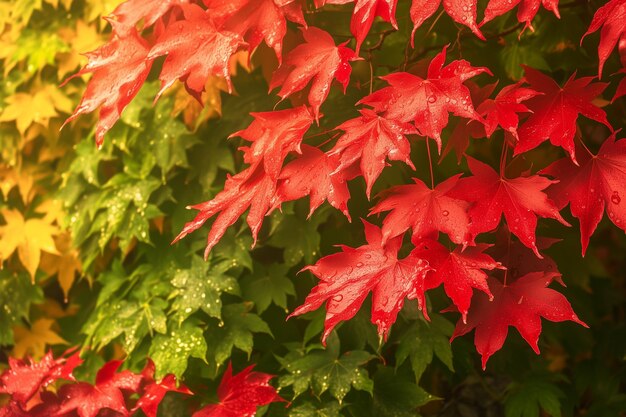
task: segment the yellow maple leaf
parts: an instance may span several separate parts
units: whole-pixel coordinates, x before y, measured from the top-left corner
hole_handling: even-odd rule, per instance
[[[34,190],[35,179],[31,172],[27,170],[3,165],[0,165],[0,191],[6,201],[8,199],[8,195],[13,188],[17,187],[23,202],[25,203],[29,203],[35,195]]]
[[[7,105],[2,111],[0,115],[0,122],[8,122],[15,121],[18,131],[24,136],[25,132],[33,123],[37,123],[47,127],[49,119],[58,116],[57,110],[71,115],[73,108],[73,102],[62,93],[56,86],[47,84],[34,89],[29,93],[19,92],[7,97],[5,101]]]
[[[98,32],[95,24],[89,24],[80,20],[76,22],[76,29],[66,27],[59,29],[59,36],[70,46],[71,52],[64,52],[57,55],[58,64],[57,69],[58,78],[63,79],[66,75],[75,71],[78,67],[82,67],[87,62],[87,58],[82,54],[93,50],[102,44],[102,37]]]
[[[177,84],[176,88],[172,113],[175,116],[182,113],[184,123],[189,130],[195,131],[200,124],[207,120],[221,116],[221,91],[228,92],[227,83],[223,78],[215,76],[210,76],[205,85],[205,90],[202,94],[202,99],[204,107],[187,92],[182,84]]]
[[[57,279],[63,291],[66,302],[70,290],[75,280],[77,273],[81,273],[82,266],[78,258],[78,252],[73,248],[70,233],[64,232],[56,237],[55,241],[58,255],[43,253],[40,268],[50,276],[57,274]]]
[[[33,282],[34,280],[36,271],[39,265],[42,251],[54,254],[58,254],[53,237],[59,233],[58,228],[45,220],[36,218],[24,219],[23,215],[19,211],[5,209],[0,212],[6,221],[6,225],[0,227],[0,260],[3,261],[9,257],[17,250],[19,259],[29,273]]]
[[[41,318],[32,323],[30,329],[20,326],[13,327],[15,343],[13,350],[13,357],[22,358],[28,355],[37,360],[44,356],[47,345],[70,344],[56,333],[51,327],[56,323],[53,319]]]

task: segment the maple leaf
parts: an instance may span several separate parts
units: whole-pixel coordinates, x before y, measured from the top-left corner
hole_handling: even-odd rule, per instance
[[[536,244],[535,230],[537,223],[537,216],[554,219],[569,227],[569,225],[561,216],[556,206],[542,190],[556,182],[538,175],[524,176],[510,179],[500,175],[490,166],[470,157],[466,158],[473,176],[460,179],[456,187],[451,191],[450,195],[474,203],[469,212],[471,222],[469,231],[472,238],[481,233],[494,230],[498,225],[503,214],[512,233],[516,235],[522,243],[533,250],[537,257],[541,257]]]
[[[529,28],[533,31],[532,21],[537,13],[541,5],[546,9],[552,11],[557,18],[560,18],[558,7],[559,0],[490,0],[485,10],[483,21],[479,24],[481,26],[497,17],[506,13],[513,9],[516,5],[520,4],[517,13],[517,18],[520,23],[524,23],[525,25],[523,29]]]
[[[617,141],[614,133],[603,143],[597,155],[593,155],[587,150],[579,152],[580,160],[580,167],[565,158],[561,159],[555,162],[540,172],[559,179],[558,183],[553,184],[547,191],[559,209],[569,204],[572,215],[580,220],[582,255],[586,252],[590,238],[596,229],[606,210],[611,221],[619,228],[626,231],[626,203],[622,205],[623,200],[626,195],[626,141],[622,140]]]
[[[443,283],[445,291],[461,314],[463,322],[466,322],[468,312],[474,288],[478,289],[492,298],[492,295],[487,284],[487,275],[483,270],[493,270],[497,268],[502,268],[501,264],[483,252],[492,245],[478,244],[463,251],[458,247],[451,251],[435,240],[423,240],[416,243],[416,255],[427,261],[432,270],[426,274],[425,290],[437,287]]]
[[[251,230],[254,241],[254,245],[264,217],[271,206],[271,201],[275,193],[276,181],[271,179],[262,169],[251,167],[233,176],[228,177],[222,191],[216,195],[215,199],[189,207],[199,211],[193,220],[185,224],[182,230],[171,244],[175,243],[200,227],[210,218],[217,214],[217,218],[213,223],[207,239],[207,246],[205,250],[205,259],[211,250],[223,236],[227,228],[233,224],[249,207],[250,209],[246,220]]]
[[[119,36],[115,34],[116,21],[110,20],[114,33],[113,38],[107,43],[94,51],[87,53],[89,61],[81,70],[67,79],[64,84],[73,78],[88,73],[93,73],[80,102],[70,117],[65,121],[64,125],[75,119],[80,115],[91,112],[100,107],[99,117],[96,127],[96,144],[100,147],[103,142],[105,133],[115,124],[120,117],[122,111],[136,95],[149,74],[152,62],[148,55],[150,49],[148,43],[133,29],[123,36]]]
[[[133,412],[140,409],[148,417],[156,417],[159,405],[164,397],[169,392],[175,392],[189,395],[193,394],[187,387],[181,384],[177,388],[176,381],[176,377],[172,374],[168,374],[158,382],[154,381],[155,366],[152,360],[149,358],[141,374],[144,380],[143,393],[136,403]]]
[[[250,113],[255,119],[246,129],[233,133],[230,137],[238,136],[252,143],[249,147],[240,148],[244,153],[244,162],[254,166],[262,162],[264,171],[271,179],[276,179],[288,153],[293,152],[301,153],[300,146],[304,135],[313,122],[313,116],[306,106],[301,106],[296,108],[276,111]]]
[[[477,5],[477,0],[443,0],[443,6],[446,13],[456,22],[467,26],[480,40],[486,40],[476,23]],[[411,37],[411,46],[414,46],[414,36],[417,29],[438,10],[441,0],[413,0],[410,10],[410,16],[414,25]]]
[[[354,178],[355,174],[348,171],[340,170],[338,158],[331,156],[312,146],[304,145],[302,149],[302,155],[287,164],[280,172],[274,207],[278,207],[282,202],[296,200],[309,195],[310,201],[309,217],[326,199],[334,207],[342,212],[346,217],[350,218],[347,206],[347,202],[350,197],[347,181]]]
[[[13,349],[13,356],[21,358],[27,354],[34,358],[40,358],[44,356],[46,345],[69,344],[54,331],[50,328],[56,323],[53,319],[41,318],[32,323],[29,329],[19,326],[14,327],[14,331],[15,343]]]
[[[467,323],[459,320],[452,336],[452,340],[469,332],[476,329],[474,342],[477,350],[482,356],[482,366],[484,370],[489,358],[502,347],[506,338],[509,326],[514,326],[535,352],[539,354],[538,340],[541,332],[541,317],[554,322],[572,321],[587,327],[575,314],[565,296],[548,287],[555,275],[542,272],[534,272],[521,277],[511,284],[505,285],[493,277],[489,277],[488,282],[493,300],[483,293],[477,293],[467,318]]]
[[[283,39],[287,31],[287,19],[306,27],[301,4],[294,0],[231,0],[226,2],[222,0],[204,0],[210,15],[214,17],[221,29],[240,34],[249,46],[250,53],[254,51],[263,41],[274,50],[279,62],[282,60],[282,53]]]
[[[370,214],[377,214],[383,212],[390,211],[383,221],[383,242],[401,235],[411,227],[414,240],[431,237],[436,238],[440,231],[446,233],[453,242],[466,245],[468,243],[469,221],[468,210],[469,204],[465,201],[449,196],[449,192],[456,186],[460,174],[448,179],[433,189],[428,188],[421,180],[413,178],[415,184],[395,186],[383,194],[383,199],[371,209]]]
[[[521,87],[521,83],[506,86],[500,91],[494,99],[485,99],[477,108],[477,112],[485,118],[484,124],[487,137],[490,137],[499,125],[505,130],[518,139],[518,135],[517,131],[519,120],[517,113],[531,112],[522,102],[526,101],[540,94],[532,89]]]
[[[405,162],[411,169],[415,169],[410,157],[410,145],[405,135],[418,133],[415,127],[410,124],[387,119],[368,109],[360,110],[361,116],[344,122],[335,129],[345,132],[338,140],[331,151],[329,151],[328,155],[339,155],[339,165],[336,170],[344,170],[360,160],[360,170],[366,182],[366,192],[369,199],[373,184],[380,175],[386,165],[386,159]]]
[[[492,73],[485,67],[473,67],[466,60],[457,60],[452,62],[444,67],[446,56],[447,45],[440,53],[433,58],[429,65],[427,79],[405,72],[397,72],[381,77],[391,85],[362,98],[359,103],[373,107],[376,112],[385,112],[386,118],[403,122],[413,121],[420,135],[436,139],[439,151],[441,150],[441,132],[448,123],[448,113],[474,120],[482,120],[473,107],[469,90],[462,82],[482,73]]]
[[[34,218],[24,219],[23,215],[17,210],[3,210],[1,212],[7,224],[0,227],[0,260],[6,260],[17,249],[19,259],[29,273],[33,282],[34,282],[36,270],[39,265],[42,251],[52,254],[58,254],[53,238],[59,232],[57,227],[51,224],[45,219]]]
[[[49,85],[34,89],[29,93],[18,92],[5,98],[7,105],[2,111],[0,115],[0,122],[15,121],[18,130],[22,136],[25,136],[28,128],[35,123],[43,126],[48,127],[50,119],[60,115],[57,110],[66,113],[71,113],[73,104],[71,100],[58,90],[55,86]]]
[[[393,238],[384,245],[382,230],[363,220],[367,244],[356,248],[341,246],[342,252],[323,257],[314,266],[308,266],[303,269],[311,271],[320,281],[307,297],[303,305],[297,308],[289,317],[300,315],[315,310],[326,301],[326,315],[322,340],[323,344],[339,321],[349,320],[356,314],[369,292],[373,293],[371,321],[377,325],[379,334],[386,337],[406,299],[417,299],[419,308],[425,308],[424,287],[424,277],[429,268],[424,261],[412,253],[403,259],[398,259],[398,252],[402,244],[402,237]]]
[[[355,5],[350,25],[351,32],[354,36],[356,40],[356,51],[358,53],[376,17],[380,17],[385,21],[390,23],[394,29],[398,29],[396,18],[396,14],[397,0],[315,0],[316,7],[321,7],[326,4],[346,4],[354,1]]]
[[[252,416],[256,415],[257,407],[272,403],[285,401],[269,383],[274,376],[269,374],[253,371],[254,365],[248,367],[236,375],[232,375],[232,365],[229,363],[218,388],[218,393],[219,403],[209,405],[194,413],[191,417],[229,417]]]
[[[254,240],[254,245],[264,217],[270,208],[275,194],[279,171],[288,153],[294,151],[300,153],[300,144],[304,134],[313,122],[313,117],[305,105],[298,108],[251,114],[255,119],[247,128],[231,135],[241,137],[251,142],[250,146],[241,148],[244,152],[244,161],[252,166],[237,174],[228,177],[223,190],[214,199],[189,207],[200,211],[192,221],[185,224],[182,230],[172,243],[176,242],[200,227],[210,218],[219,213],[210,230],[205,254],[205,258],[225,233],[226,229],[231,225],[250,207],[247,218]]]
[[[74,369],[82,363],[78,352],[68,356],[70,350],[60,357],[55,359],[50,350],[38,363],[31,360],[27,363],[24,361],[9,357],[8,361],[9,369],[5,370],[0,376],[0,392],[11,395],[11,399],[24,408],[27,402],[46,386],[59,379],[74,380],[72,373]]]
[[[604,65],[608,57],[619,41],[626,41],[626,1],[622,0],[611,0],[598,9],[595,13],[588,29],[581,39],[581,44],[586,36],[597,31],[602,27],[598,49],[599,64],[598,71],[598,77],[601,78]]]
[[[167,55],[160,74],[161,88],[157,95],[157,98],[178,79],[184,81],[187,91],[199,101],[210,74],[224,77],[231,91],[230,81],[229,62],[230,58],[243,43],[241,36],[236,33],[223,30],[218,30],[209,13],[197,5],[193,4],[180,4],[185,19],[168,24],[148,53],[148,59],[153,59],[159,56]]]
[[[80,53],[95,49],[103,43],[102,38],[95,25],[87,23],[81,20],[77,20],[75,29],[67,27],[63,27],[59,29],[59,36],[70,46],[71,50],[65,52],[57,53],[56,59],[58,60],[57,71],[58,79],[64,79],[68,73],[70,73],[87,63],[87,58]]]
[[[520,127],[518,131],[519,140],[514,151],[515,156],[536,147],[547,139],[555,146],[561,146],[570,156],[572,160],[576,161],[573,139],[576,131],[576,121],[579,114],[606,125],[609,129],[613,130],[607,119],[604,111],[592,103],[592,100],[599,96],[609,84],[603,83],[592,83],[593,77],[586,77],[575,79],[575,72],[561,88],[552,78],[532,68],[524,66],[526,80],[532,88],[542,94],[526,101],[526,106],[533,112]]]
[[[278,94],[283,99],[298,91],[303,90],[310,81],[311,86],[308,96],[308,100],[313,109],[316,119],[318,119],[320,106],[327,98],[333,79],[335,79],[343,86],[344,94],[348,85],[352,68],[348,62],[359,59],[353,50],[346,47],[347,41],[337,46],[330,34],[316,27],[310,27],[302,29],[305,42],[297,46],[288,53],[281,65],[274,73],[269,86],[270,91],[277,87],[282,86]]]
[[[41,269],[49,275],[57,274],[57,279],[62,290],[66,301],[70,290],[72,287],[76,277],[76,272],[80,273],[83,268],[79,259],[78,251],[72,246],[71,233],[65,232],[58,235],[55,240],[55,245],[58,251],[58,255],[50,254],[43,252],[40,265]]]
[[[115,28],[118,34],[120,34],[133,29],[138,22],[143,20],[143,29],[150,27],[159,19],[174,7],[187,4],[191,1],[189,0],[126,0],[118,6],[111,14],[119,23]]]
[[[123,361],[114,360],[108,362],[97,372],[95,386],[85,382],[64,385],[59,389],[58,396],[61,401],[59,411],[61,415],[74,411],[81,417],[96,417],[104,409],[109,409],[128,416],[123,391],[134,392],[138,391],[143,378],[141,374],[135,374],[128,370],[116,373]]]

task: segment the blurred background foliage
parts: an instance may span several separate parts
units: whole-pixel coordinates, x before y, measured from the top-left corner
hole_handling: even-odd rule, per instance
[[[126,358],[129,367],[139,370],[149,355],[156,363],[158,375],[173,372],[202,395],[191,400],[170,393],[162,407],[162,416],[186,415],[185,401],[206,402],[205,392],[214,392],[218,378],[229,360],[237,370],[252,362],[262,371],[278,375],[275,383],[292,405],[272,405],[259,413],[274,416],[502,416],[615,416],[626,411],[626,349],[625,304],[626,238],[603,222],[585,259],[581,259],[577,231],[543,223],[541,235],[562,239],[546,251],[555,258],[569,286],[564,292],[590,328],[544,322],[540,356],[535,356],[516,333],[482,372],[470,337],[447,343],[454,325],[441,313],[444,297],[435,291],[430,300],[432,322],[424,322],[415,305],[407,303],[385,344],[380,341],[366,315],[361,313],[334,332],[325,350],[319,343],[324,311],[284,322],[287,312],[299,305],[316,281],[309,273],[295,274],[304,266],[333,251],[334,244],[361,245],[360,225],[350,225],[341,214],[326,206],[307,221],[307,201],[295,202],[272,214],[252,252],[249,232],[230,231],[204,262],[201,257],[205,237],[199,232],[170,247],[171,240],[192,215],[184,207],[216,195],[228,173],[239,172],[242,163],[238,140],[226,140],[228,135],[249,125],[249,112],[272,110],[278,98],[268,94],[267,80],[276,63],[271,51],[262,46],[251,59],[241,55],[231,62],[235,94],[227,95],[223,79],[209,79],[203,108],[176,85],[155,106],[151,103],[159,84],[152,76],[109,134],[101,151],[96,149],[93,138],[94,116],[83,117],[60,130],[81,96],[86,79],[77,78],[60,88],[62,82],[87,62],[82,55],[106,41],[110,28],[102,18],[117,6],[118,0],[1,0],[0,5],[0,260],[0,342],[3,365],[9,356],[40,358],[48,348],[61,351],[72,345],[84,346],[86,361],[76,376],[89,378],[109,358]],[[535,31],[526,31],[518,39],[520,27],[511,13],[485,26],[486,43],[444,17],[417,30],[415,50],[408,47],[411,28],[406,0],[398,5],[399,30],[391,33],[389,24],[376,22],[362,50],[377,76],[401,69],[417,71],[444,45],[452,44],[448,54],[491,69],[505,84],[522,77],[521,63],[549,72],[562,82],[572,73],[595,75],[597,34],[578,44],[601,1],[573,1],[560,4],[561,20],[542,10],[534,21]],[[334,88],[322,111],[326,116],[312,136],[356,115],[355,102],[372,87],[370,65],[364,61],[354,63],[353,82],[345,96]],[[307,15],[309,22],[330,32],[339,40],[348,40],[351,8],[331,6]],[[427,161],[421,141],[413,149],[417,174],[401,164],[392,164],[376,184],[374,192],[414,177],[427,178]],[[362,182],[351,183],[353,218],[365,217],[369,206]],[[528,154],[537,168],[543,167],[560,151],[544,147]],[[440,181],[458,169],[454,156],[445,156],[434,171]],[[619,128],[626,119],[623,98],[608,109],[611,122]],[[598,146],[607,133],[582,123],[581,132]],[[474,148],[484,160],[497,161],[499,146]],[[614,53],[604,73],[615,73],[619,67]],[[298,35],[292,26],[285,44]],[[482,75],[481,84],[494,81]],[[374,78],[374,89],[383,83]]]

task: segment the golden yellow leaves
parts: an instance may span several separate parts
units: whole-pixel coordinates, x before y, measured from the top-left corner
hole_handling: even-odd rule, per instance
[[[28,93],[20,92],[13,94],[5,99],[6,106],[2,111],[0,115],[0,122],[6,122],[15,121],[18,130],[23,137],[28,129],[32,124],[37,123],[47,128],[50,119],[59,116],[58,111],[69,114],[73,111],[73,102],[58,90],[56,86],[48,84],[32,90]]]
[[[40,318],[32,323],[30,330],[21,326],[17,326],[13,327],[15,343],[13,349],[12,355],[18,358],[22,358],[27,355],[36,359],[41,358],[45,353],[46,345],[67,344],[69,343],[59,336],[52,328],[55,323],[54,319],[44,318]]]
[[[25,219],[22,214],[18,210],[5,209],[0,212],[6,221],[6,225],[0,227],[0,259],[4,261],[7,259],[17,250],[19,260],[28,272],[34,283],[35,274],[40,262],[42,251],[54,254],[58,254],[53,238],[59,232],[57,227],[49,223],[43,219],[35,218]]]
[[[66,232],[59,235],[55,238],[56,246],[58,253],[54,254],[44,253],[41,262],[41,268],[47,275],[51,276],[57,273],[57,279],[63,291],[65,299],[67,300],[68,294],[75,280],[77,273],[81,273],[81,264],[78,258],[78,252],[72,247],[71,236]]]
[[[72,73],[78,68],[82,66],[87,62],[87,58],[82,54],[95,49],[102,44],[102,38],[93,24],[88,24],[80,20],[76,22],[76,28],[74,29],[67,27],[59,29],[59,35],[72,49],[68,52],[64,52],[57,55],[57,73],[59,80],[65,78],[68,74]]]

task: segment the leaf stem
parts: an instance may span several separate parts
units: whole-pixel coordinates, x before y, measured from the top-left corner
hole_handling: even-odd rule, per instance
[[[425,138],[428,157],[430,174],[431,185],[431,189],[435,190],[434,189],[434,182],[433,167],[431,154],[429,142],[429,138],[427,137]]]

